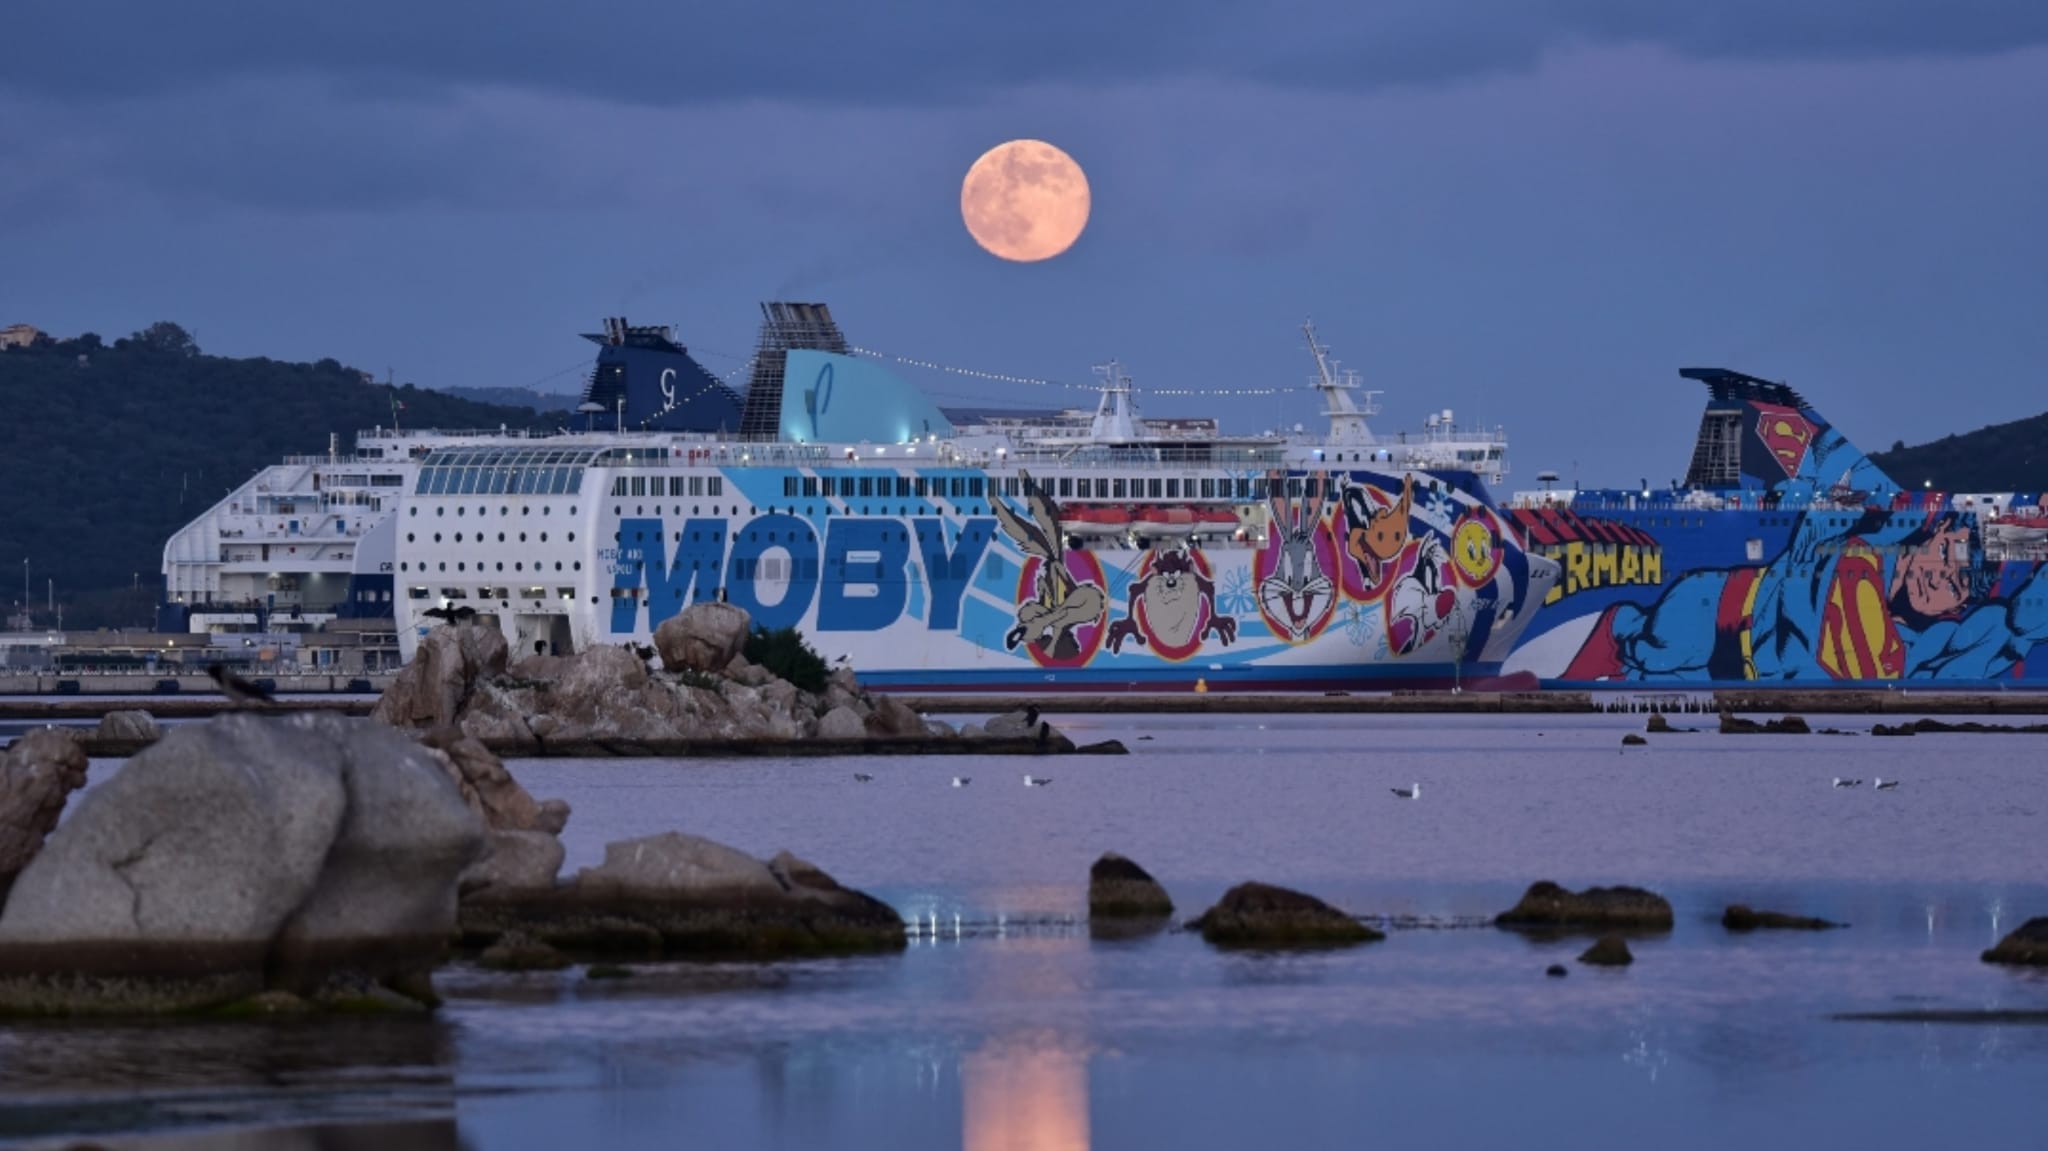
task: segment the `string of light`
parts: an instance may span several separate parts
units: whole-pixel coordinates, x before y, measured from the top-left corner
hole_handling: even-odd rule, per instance
[[[920,368],[967,378],[1032,386],[1055,388],[1095,393],[1102,390],[1101,383],[1086,384],[1014,375],[956,366],[855,346],[848,349],[854,354],[889,362],[896,365]],[[1183,388],[1147,388],[1140,389],[1150,396],[1189,396],[1216,397],[1273,396],[1311,390],[1303,387]]]

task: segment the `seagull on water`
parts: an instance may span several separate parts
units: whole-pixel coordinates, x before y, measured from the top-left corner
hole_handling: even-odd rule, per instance
[[[873,781],[874,777],[872,774],[861,772],[855,772],[852,777],[858,782],[865,783]]]
[[[230,671],[224,664],[216,662],[208,665],[207,672],[230,702],[238,705],[275,702],[271,691]]]
[[[1420,785],[1417,781],[1409,789],[1391,788],[1392,794],[1399,798],[1411,800],[1418,799],[1420,792]]]
[[[1886,791],[1898,789],[1901,781],[1897,780],[1887,781],[1878,778],[1874,780],[1874,789],[1880,791]]]
[[[1053,780],[1049,777],[1035,777],[1028,773],[1023,776],[1024,783],[1028,787],[1041,787],[1048,786]]]
[[[951,778],[951,786],[957,788],[964,787],[971,783],[971,777],[965,776],[956,776]]]
[[[1862,785],[1861,779],[1845,779],[1837,777],[1832,780],[1833,787],[1838,788],[1852,788]]]

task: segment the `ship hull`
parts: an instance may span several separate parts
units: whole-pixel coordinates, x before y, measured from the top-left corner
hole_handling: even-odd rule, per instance
[[[1524,554],[1483,491],[1468,477],[1302,469],[1250,476],[1178,467],[1189,489],[1236,494],[1251,530],[1102,539],[1065,530],[1073,515],[1057,495],[1064,473],[887,465],[706,467],[686,457],[679,466],[589,467],[575,494],[522,498],[437,495],[438,474],[464,469],[430,460],[408,505],[398,548],[402,647],[406,659],[438,620],[423,613],[465,606],[505,633],[515,657],[652,641],[655,629],[690,604],[723,600],[743,608],[761,628],[796,628],[827,662],[854,667],[871,687],[928,692],[1041,692],[1302,691],[1482,688],[1534,682],[1502,679],[1502,664],[1555,577],[1556,565]],[[1353,539],[1351,519],[1360,507],[1379,533],[1371,553]]]

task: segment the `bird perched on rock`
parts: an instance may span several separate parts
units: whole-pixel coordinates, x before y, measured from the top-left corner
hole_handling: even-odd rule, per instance
[[[274,702],[274,696],[271,691],[230,671],[224,664],[216,662],[208,665],[207,672],[229,701],[237,705]]]
[[[452,607],[438,607],[425,610],[422,615],[434,618],[453,624],[465,624],[473,621],[477,614],[475,609],[467,605]]]

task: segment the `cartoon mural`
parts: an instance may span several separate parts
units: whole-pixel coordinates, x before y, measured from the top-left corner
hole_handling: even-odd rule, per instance
[[[1567,507],[1518,508],[1513,514],[1532,551],[1557,559],[1565,570],[1547,609],[1507,662],[1509,671],[1532,671],[1547,682],[1710,683],[1753,681],[1829,683],[1922,680],[1985,682],[2025,675],[2029,649],[2048,636],[2048,551],[2022,546],[1994,519],[1990,538],[1976,507],[1935,493],[1905,491],[1790,388],[1721,369],[1685,371],[1712,390],[1685,492],[1574,492]]]
[[[1346,553],[1356,566],[1359,581],[1355,589],[1347,582],[1347,589],[1354,597],[1362,600],[1384,587],[1383,568],[1404,550],[1411,538],[1410,522],[1413,505],[1413,477],[1404,478],[1400,499],[1391,501],[1379,489],[1363,484],[1349,484],[1344,491],[1343,508],[1346,524]]]
[[[1769,564],[1687,572],[1646,608],[1622,602],[1604,610],[1562,677],[1573,680],[1759,680],[1805,678],[1862,681],[1952,677],[1985,681],[2008,673],[2048,631],[2048,601],[2038,595],[2039,564],[2013,594],[1997,598],[1983,579],[1992,569],[1970,563],[1975,534],[1954,512],[1940,512],[1917,526],[1901,526],[1889,512],[1870,511],[1846,531],[1824,529],[1822,514],[1803,515],[1791,545]]]
[[[1098,642],[1108,603],[1099,565],[1089,553],[1066,551],[1057,502],[1022,472],[1031,518],[1021,517],[1000,500],[992,502],[993,511],[1002,529],[1028,558],[1021,580],[1015,627],[1003,637],[1009,651],[1026,642],[1035,660],[1084,664]],[[1027,599],[1023,588],[1032,589]]]
[[[1330,624],[1338,588],[1331,575],[1335,568],[1336,542],[1327,504],[1332,494],[1332,479],[1326,471],[1291,480],[1284,471],[1267,473],[1270,515],[1267,546],[1253,557],[1260,612],[1277,637],[1296,644],[1313,639]],[[1290,482],[1300,491],[1290,495]]]
[[[1109,650],[1116,655],[1126,639],[1151,648],[1154,654],[1170,660],[1184,659],[1198,651],[1205,639],[1213,634],[1226,646],[1236,640],[1237,622],[1233,617],[1217,611],[1216,588],[1208,559],[1198,549],[1183,545],[1150,548],[1142,561],[1137,577],[1131,581],[1126,616],[1111,625],[1108,636]]]

